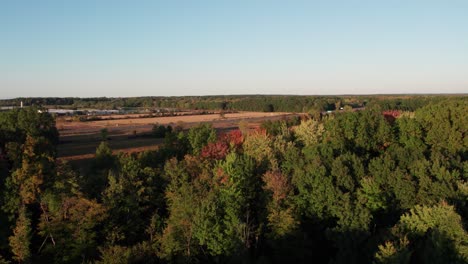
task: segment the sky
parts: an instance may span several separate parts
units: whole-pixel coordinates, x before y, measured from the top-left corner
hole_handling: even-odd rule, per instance
[[[340,1],[212,0],[123,1],[115,0],[57,0],[1,0],[0,8],[0,98],[29,97],[106,97],[256,94],[295,94],[304,95],[434,93],[468,93],[468,0],[359,1],[353,0]]]

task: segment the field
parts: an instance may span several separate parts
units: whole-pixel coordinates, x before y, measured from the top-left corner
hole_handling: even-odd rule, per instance
[[[151,137],[150,133],[155,124],[164,125],[181,126],[184,130],[203,122],[209,122],[220,132],[238,128],[239,122],[243,119],[251,129],[259,126],[262,121],[267,120],[274,120],[284,118],[294,114],[285,113],[243,112],[238,113],[231,113],[225,114],[223,118],[218,114],[188,115],[165,117],[142,117],[138,115],[127,115],[101,116],[102,120],[82,122],[78,121],[73,121],[69,118],[63,117],[57,118],[57,127],[60,133],[60,143],[58,147],[58,158],[65,160],[78,160],[93,158],[96,148],[102,140],[102,129],[107,129],[109,146],[116,152],[136,152],[157,149],[158,145],[162,143],[164,139]]]

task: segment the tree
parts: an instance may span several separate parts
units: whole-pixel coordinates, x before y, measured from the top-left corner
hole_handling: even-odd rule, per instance
[[[387,263],[389,258],[408,259],[408,253],[413,261],[424,263],[466,263],[468,260],[468,246],[466,243],[468,236],[467,232],[464,230],[461,218],[456,212],[453,207],[445,203],[440,204],[432,207],[424,206],[416,206],[407,213],[401,216],[400,220],[393,230],[394,239],[380,247],[376,257],[380,262]],[[388,253],[396,243],[399,246],[392,252]]]
[[[14,259],[19,262],[28,262],[32,256],[30,248],[31,240],[32,233],[31,222],[26,212],[26,208],[23,206],[19,209],[19,213],[14,230],[13,231],[13,235],[9,238],[11,250],[14,255]]]
[[[94,159],[92,160],[91,165],[90,175],[87,177],[84,188],[85,192],[91,197],[96,198],[100,197],[101,193],[105,188],[107,183],[108,175],[115,172],[117,168],[118,164],[116,157],[112,153],[112,151],[106,141],[102,141],[96,150],[96,154]]]
[[[95,262],[101,264],[111,264],[134,263],[161,263],[154,252],[154,249],[147,243],[140,243],[132,246],[125,246],[113,245],[106,247],[102,247],[100,250],[101,254],[100,256],[100,260]]]
[[[324,124],[325,128],[324,139],[332,145],[336,150],[343,151],[348,149],[357,154],[374,156],[389,147],[394,141],[393,131],[390,124],[385,119],[378,109],[376,110],[369,110],[357,112],[344,113],[339,115],[332,119],[328,119]]]
[[[244,139],[243,132],[242,134],[241,130],[233,130],[228,133],[221,136],[221,142],[225,142],[229,147],[231,150],[236,151],[240,150],[242,146]]]
[[[263,112],[274,112],[275,110],[274,106],[272,105],[274,104],[266,104],[265,106],[264,104]]]
[[[107,128],[104,128],[100,130],[101,136],[102,141],[107,141],[108,139],[108,137],[109,133]]]
[[[155,124],[152,129],[152,135],[157,138],[164,138],[166,135],[167,134],[172,132],[172,128],[171,126],[167,126]]]
[[[43,244],[39,250],[45,257],[52,255],[56,262],[75,262],[89,259],[96,254],[97,248],[98,229],[106,217],[106,209],[95,201],[84,198],[80,195],[76,196],[69,196],[65,194],[55,195],[51,193],[45,196],[41,204],[42,212],[41,218],[38,227],[38,232],[44,239]]]
[[[214,143],[209,143],[204,147],[203,148],[201,152],[201,156],[204,158],[213,159],[218,159],[218,160],[222,159],[227,155],[229,150],[229,147],[225,142],[219,141]]]
[[[273,166],[278,166],[275,159],[273,150],[271,146],[272,142],[271,138],[267,135],[266,131],[262,129],[258,129],[244,138],[243,149],[245,154],[255,159],[258,163],[267,162]]]
[[[271,199],[267,205],[268,215],[268,225],[271,230],[271,236],[274,238],[280,238],[292,233],[292,231],[297,228],[298,222],[295,218],[294,209],[292,201],[292,187],[287,177],[278,171],[268,171],[263,176],[263,180],[265,184],[264,189],[271,193]]]
[[[94,165],[97,169],[108,169],[112,168],[115,164],[115,159],[113,155],[112,156],[112,151],[109,146],[107,142],[103,141],[102,141],[98,147],[97,146],[95,158]]]
[[[294,131],[298,141],[302,143],[305,146],[312,146],[313,144],[317,144],[320,140],[321,142],[321,137],[324,131],[324,127],[322,123],[313,119],[307,119],[309,120],[302,121],[300,125],[294,128]]]
[[[467,109],[466,101],[446,101],[436,104],[429,105],[417,110],[414,117],[420,122],[423,129],[427,132],[424,139],[426,143],[436,150],[439,151],[446,151],[452,154],[465,151],[467,146],[466,136],[462,136],[468,131],[468,117],[464,114]]]
[[[108,179],[108,185],[102,194],[103,200],[103,205],[107,208],[109,216],[106,227],[107,239],[113,244],[123,243],[124,244],[135,244],[143,239],[142,234],[149,223],[152,213],[157,210],[163,208],[163,201],[162,192],[164,187],[162,180],[158,178],[154,170],[148,167],[142,167],[141,163],[132,157],[122,156],[119,163],[121,168],[119,172],[109,174]]]
[[[243,245],[243,251],[254,248],[261,233],[260,226],[263,220],[262,218],[264,205],[261,196],[261,189],[262,183],[253,158],[247,155],[238,155],[234,153],[230,153],[222,163],[217,171],[217,177],[220,183],[220,194],[219,199],[221,202],[221,208],[223,208],[222,219],[224,219],[224,227],[219,231],[228,233],[227,237],[229,245],[235,245],[240,241]],[[231,251],[234,248],[230,247]]]
[[[202,148],[206,145],[211,142],[214,142],[216,139],[216,131],[212,128],[211,124],[205,123],[203,123],[199,125],[190,129],[188,133],[188,140],[190,144],[192,151],[193,155],[199,155],[201,152]]]
[[[391,264],[410,263],[410,259],[411,255],[409,250],[407,246],[408,246],[409,242],[405,236],[404,238],[394,242],[390,241],[386,241],[383,245],[379,245],[378,248],[379,249],[375,256],[375,263],[384,264]]]
[[[165,167],[165,172],[170,181],[165,193],[167,201],[168,209],[170,213],[166,222],[166,227],[163,232],[161,243],[160,257],[168,259],[180,258],[188,260],[197,254],[197,246],[193,236],[195,226],[194,223],[195,214],[198,203],[195,194],[194,186],[191,183],[191,178],[187,171],[184,161],[180,163],[175,159],[168,161]]]
[[[337,201],[337,190],[333,183],[332,178],[327,176],[327,169],[318,157],[305,162],[304,160],[298,160],[292,174],[292,185],[295,187],[297,194],[294,198],[297,206],[302,215],[315,219],[327,219],[331,214],[331,209]]]
[[[381,187],[374,178],[370,177],[366,177],[361,179],[360,183],[362,187],[357,191],[358,198],[368,209],[372,211],[385,210],[388,206],[388,202],[386,198],[385,194],[381,188]]]
[[[71,262],[76,262],[88,259],[96,253],[96,241],[98,234],[97,227],[101,225],[103,219],[104,211],[103,207],[94,201],[84,198],[82,193],[80,184],[82,183],[80,176],[66,163],[58,162],[56,173],[45,191],[41,193],[36,212],[38,219],[32,219],[38,222],[37,227],[34,231],[35,236],[34,241],[43,241],[34,248],[35,254],[35,258],[40,261]]]

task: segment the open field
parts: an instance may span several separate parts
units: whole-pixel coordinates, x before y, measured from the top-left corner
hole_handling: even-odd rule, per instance
[[[274,113],[252,112],[241,112],[239,113],[234,113],[226,114],[224,118],[221,118],[219,114],[192,115],[188,115],[165,117],[161,117],[143,118],[130,115],[131,118],[119,118],[115,116],[113,120],[101,120],[84,122],[76,121],[67,121],[63,118],[57,120],[57,127],[60,131],[60,135],[64,136],[80,134],[94,133],[102,128],[106,128],[110,131],[129,131],[131,132],[136,129],[137,131],[144,130],[150,131],[154,124],[170,125],[174,125],[182,123],[189,126],[203,122],[224,122],[245,120],[247,121],[260,118],[265,119],[290,115],[289,113]]]
[[[168,117],[159,117],[143,118],[136,116],[131,116],[131,118],[114,118],[111,120],[103,120],[83,122],[77,121],[70,121],[65,118],[58,118],[56,125],[60,133],[60,143],[58,147],[58,157],[65,160],[73,160],[88,159],[93,157],[96,149],[102,140],[101,129],[106,128],[108,131],[108,141],[111,148],[116,152],[136,152],[157,149],[157,146],[163,142],[163,139],[151,137],[150,134],[154,124],[181,126],[184,130],[203,122],[210,122],[219,131],[226,131],[238,128],[239,121],[243,120],[248,123],[249,128],[254,128],[259,126],[262,121],[267,120],[275,120],[295,115],[288,113],[242,112],[240,113],[230,113],[221,118],[219,114],[192,115],[188,115]]]

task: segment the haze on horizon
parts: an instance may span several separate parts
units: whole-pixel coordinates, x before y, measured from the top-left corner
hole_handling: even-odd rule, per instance
[[[468,1],[354,1],[257,1],[253,0],[229,1],[46,1],[7,1],[0,2],[0,76],[1,98],[25,97],[166,96],[224,94],[346,94],[467,93],[468,86]]]

